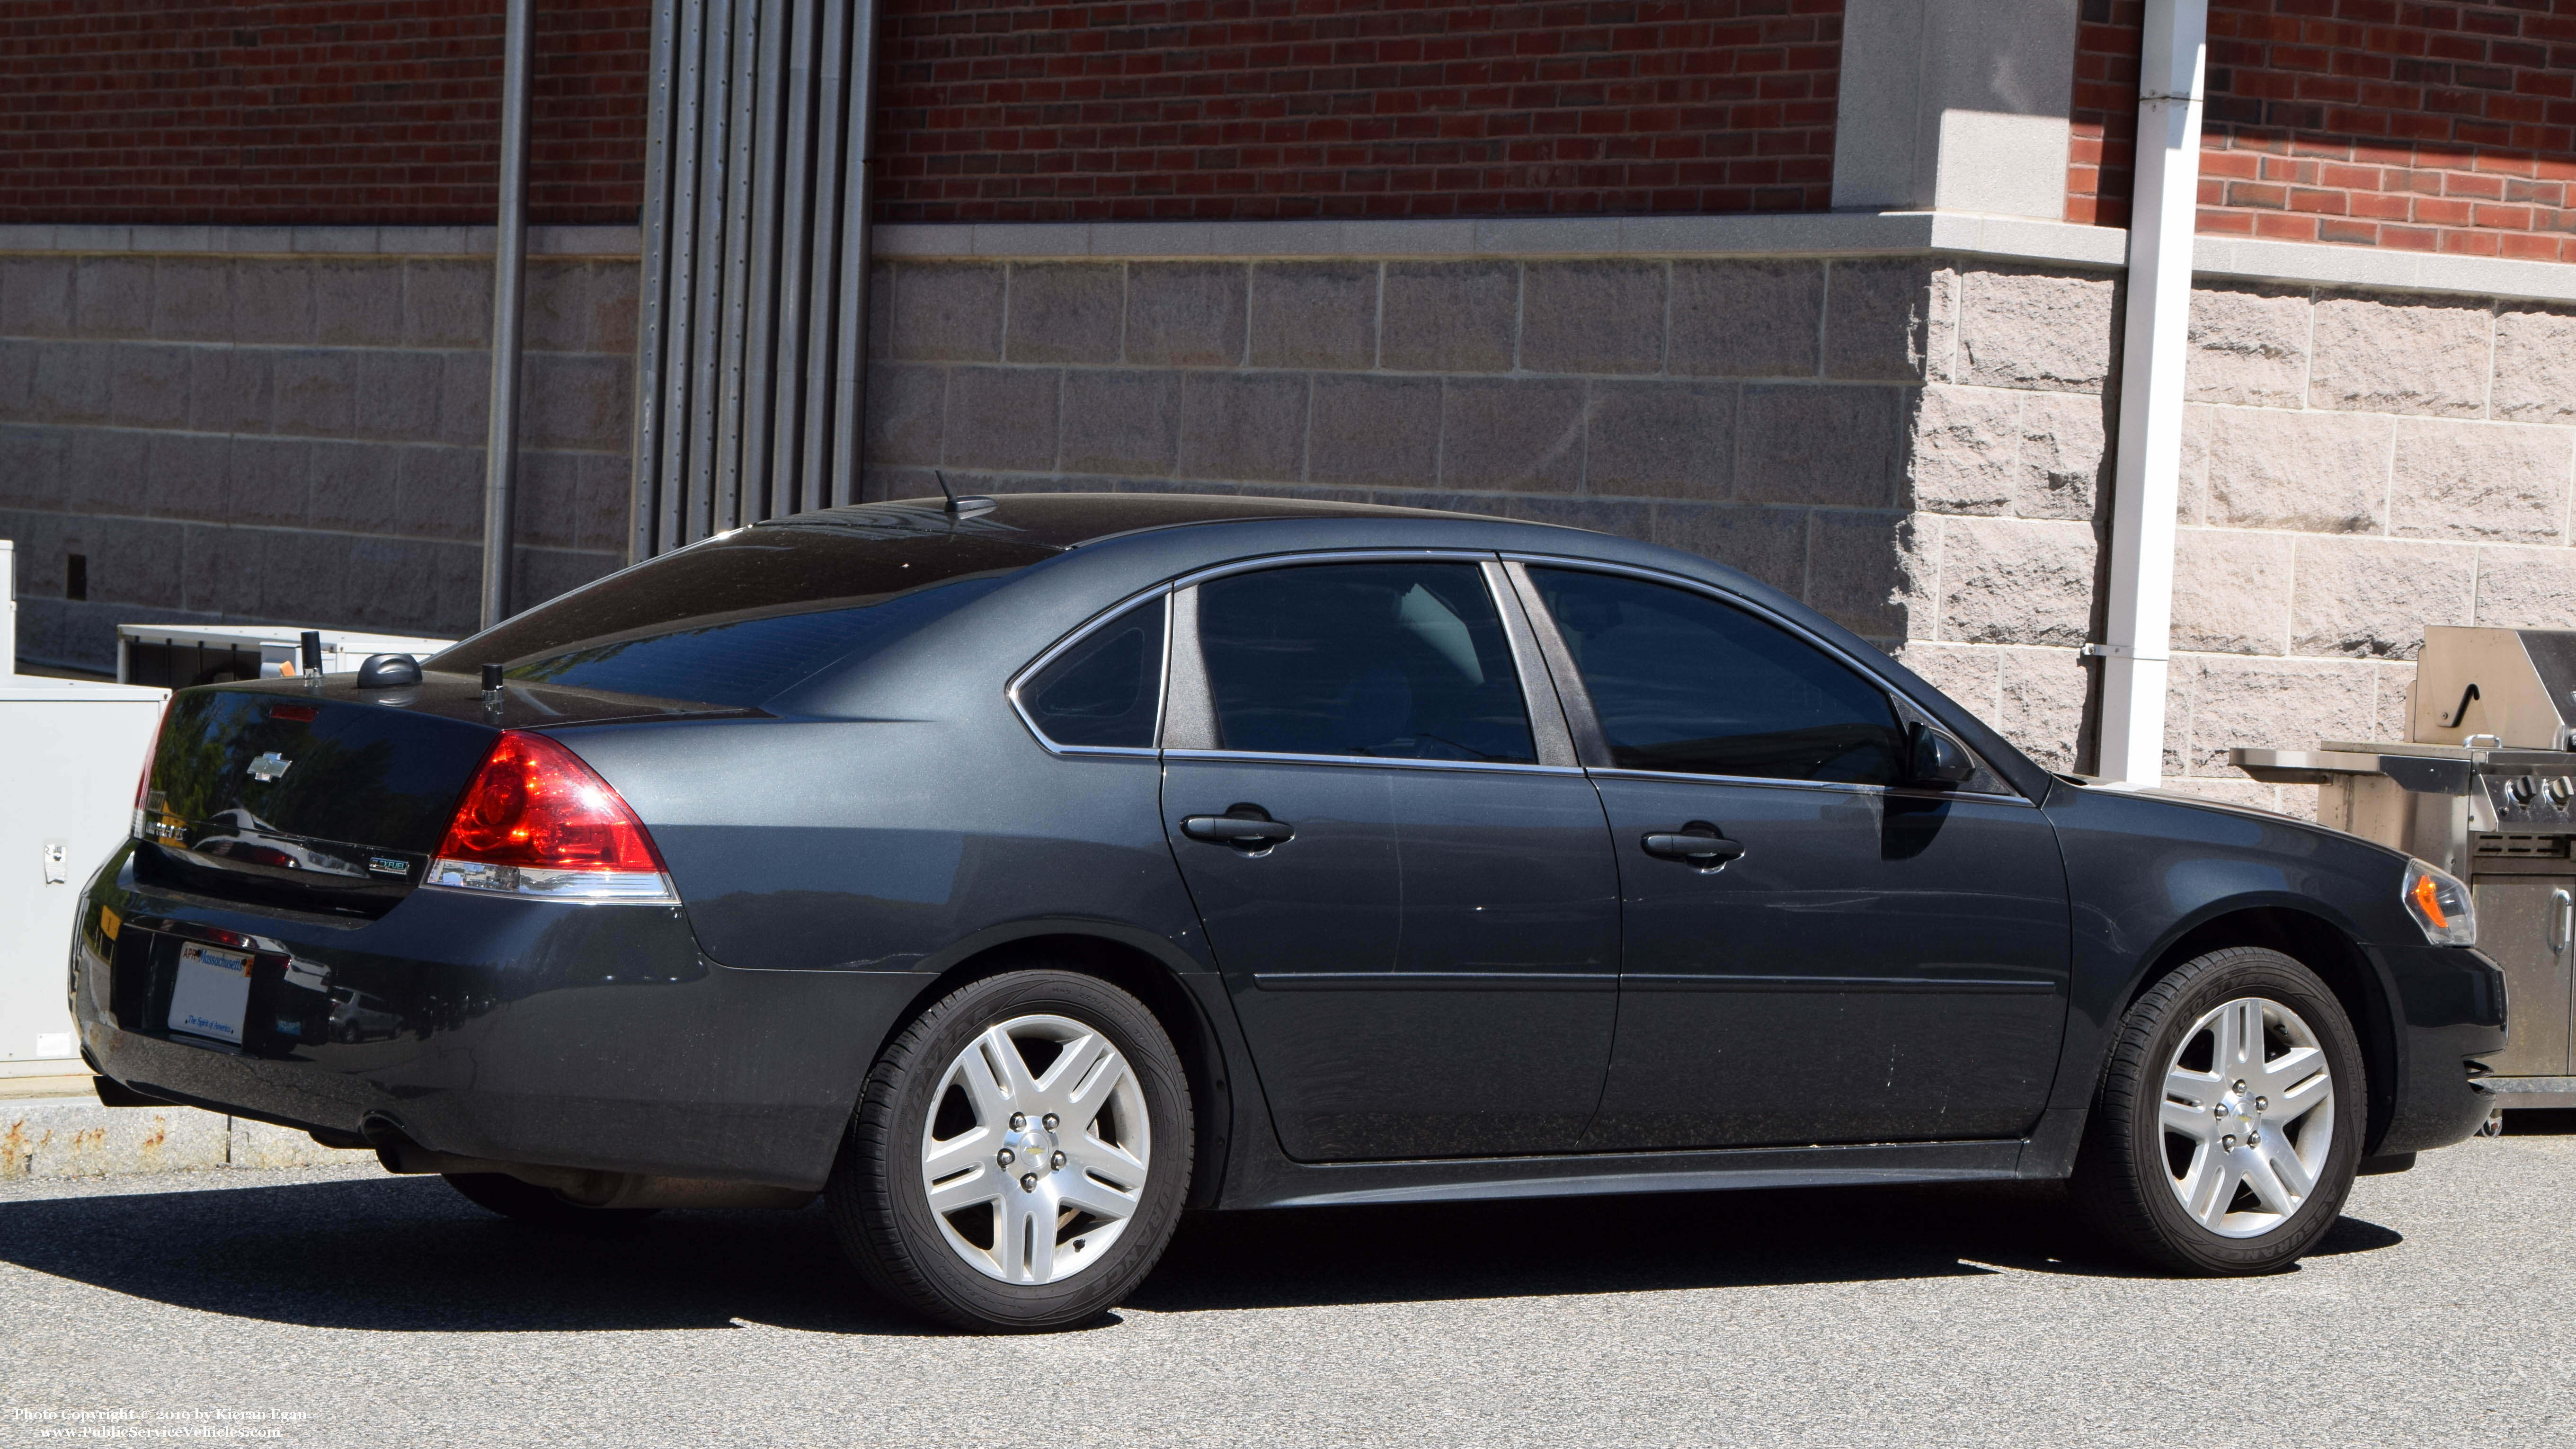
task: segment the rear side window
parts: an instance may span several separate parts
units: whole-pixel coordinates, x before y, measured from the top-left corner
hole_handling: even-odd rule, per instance
[[[1023,684],[1018,699],[1043,737],[1060,746],[1104,748],[1153,748],[1156,740],[1164,657],[1165,597],[1158,594],[1091,632]]]
[[[1223,749],[1252,752],[1536,763],[1531,731],[1503,629],[1480,570],[1473,563],[1319,564],[1238,575],[1199,585],[1198,629]]]
[[[932,528],[785,525],[752,528],[680,550],[577,590],[463,641],[426,662],[426,668],[470,674],[486,662],[503,664],[509,678],[730,707],[758,705],[834,661],[878,649],[997,586],[1001,579],[1058,551],[1019,539]]]
[[[1532,568],[1531,576],[1573,654],[1616,767],[1640,770],[1829,782],[1887,784],[1896,779],[1903,735],[1887,695],[1866,677],[1784,629],[1707,596],[1642,580],[1569,570]]]

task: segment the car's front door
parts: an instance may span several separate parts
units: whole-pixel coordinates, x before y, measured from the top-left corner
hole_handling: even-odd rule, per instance
[[[2070,934],[2063,866],[2047,820],[1991,775],[1947,791],[1902,786],[1907,723],[1884,686],[1784,624],[1697,590],[1628,575],[1532,565],[1525,571],[1575,722],[1612,826],[1623,890],[1624,952],[1614,1063],[1586,1149],[1672,1148],[2012,1137],[2034,1125],[2051,1085],[2065,1016]]]
[[[1168,835],[1227,981],[1283,1146],[1298,1160],[1331,1161],[1563,1151],[1575,1148],[1599,1098],[1616,1012],[1617,896],[1609,839],[1595,791],[1574,763],[1552,693],[1528,694],[1515,656],[1543,678],[1523,616],[1498,607],[1496,564],[1421,557],[1279,566],[1211,579],[1177,593],[1163,804]]]

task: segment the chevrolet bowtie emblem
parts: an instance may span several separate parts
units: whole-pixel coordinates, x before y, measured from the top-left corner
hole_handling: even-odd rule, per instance
[[[262,754],[247,767],[247,773],[263,783],[275,781],[287,772],[293,762],[276,752],[272,751]]]

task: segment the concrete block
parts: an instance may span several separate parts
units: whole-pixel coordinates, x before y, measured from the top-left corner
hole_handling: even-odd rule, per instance
[[[298,344],[313,340],[313,288],[311,264],[298,258],[248,257],[235,260],[233,280],[235,341],[264,344]],[[489,274],[486,267],[482,307],[489,318]]]
[[[397,460],[396,531],[406,535],[439,539],[479,539],[482,521],[481,504],[485,473],[482,449],[427,444],[393,448]]]
[[[529,548],[517,550],[513,588],[516,609],[531,608],[606,575],[623,566],[619,553],[595,550],[561,550]]]
[[[28,418],[33,421],[56,424],[105,423],[110,415],[110,378],[114,344],[82,341],[55,341],[44,343],[37,355],[29,388]]]
[[[315,330],[314,341],[327,346],[387,347],[400,343],[404,328],[402,263],[388,260],[333,260],[315,262],[312,273]],[[538,309],[530,305],[524,325],[536,322]],[[531,287],[531,293],[541,293],[549,289]]]
[[[2297,540],[2290,534],[2200,529],[2184,529],[2177,535],[2172,603],[2171,647],[2200,652],[2281,655],[2288,651]]]
[[[2069,772],[2077,767],[2088,681],[2080,655],[2075,649],[2016,647],[2000,651],[2000,717],[1995,723],[1998,731],[2045,768]]]
[[[1182,379],[1178,470],[1182,476],[1226,480],[1296,481],[1302,478],[1307,427],[1309,384],[1304,374],[1196,372]],[[1131,357],[1135,336],[1131,312]]]
[[[2576,310],[2507,302],[2500,305],[2496,318],[2493,388],[2490,417],[2517,422],[2559,424],[2576,423]]]
[[[1603,381],[1592,382],[1585,449],[1585,490],[1594,493],[1716,501],[1729,497],[1734,450],[1737,385],[1732,382]]]
[[[335,1149],[322,1146],[307,1133],[241,1118],[228,1118],[228,1166],[238,1169],[265,1169],[297,1167],[372,1164],[378,1159],[372,1149]]]
[[[356,574],[358,587],[352,590],[352,552],[366,540],[342,536],[263,531],[255,535],[261,552],[260,606],[271,616],[293,619],[344,618],[383,627],[389,612],[376,607],[376,601],[388,595],[387,583],[409,584],[385,568],[384,560],[373,560],[374,567]]]
[[[898,267],[892,293],[891,346],[894,357],[910,360],[991,362],[1001,360],[1008,273],[1001,264],[933,263]]]
[[[1426,377],[1349,376],[1325,373],[1314,377],[1308,479],[1314,483],[1362,486],[1419,487],[1437,482],[1439,468],[1442,382]],[[1255,327],[1258,347],[1261,315],[1256,291]]]
[[[1182,374],[1160,370],[1082,370],[1066,372],[1058,466],[1067,472],[1118,475],[1168,476],[1177,464]]]
[[[314,442],[310,452],[310,524],[315,527],[352,532],[372,532],[383,529],[385,520],[396,512],[398,448],[371,442]],[[524,453],[523,460],[547,455]],[[529,470],[523,464],[522,479]]]
[[[119,426],[161,428],[185,426],[188,413],[191,354],[203,349],[147,342],[130,342],[117,344],[110,352],[110,417]]]
[[[1015,264],[1009,270],[1005,359],[1014,363],[1111,363],[1119,359],[1124,303],[1124,268],[1115,264]]]
[[[945,368],[895,363],[871,364],[867,376],[867,459],[872,463],[931,465],[940,460],[947,377]]]
[[[221,526],[189,525],[184,528],[183,593],[186,609],[211,617],[261,618],[260,598],[262,581],[259,574],[266,554],[256,541],[264,535],[228,524]]]
[[[1705,504],[1657,503],[1651,542],[1695,553],[1744,572],[1796,598],[1807,592],[1809,511],[1804,509]]]
[[[2315,820],[2313,787],[2271,785],[2238,776],[2234,778],[2175,775],[2166,777],[2160,787],[2188,796],[2244,807],[2266,810],[2300,819]]]
[[[1522,493],[1505,500],[1503,514],[1509,518],[1645,541],[1651,538],[1655,524],[1656,506],[1639,501]]]
[[[1777,384],[1747,384],[1738,403],[1735,494],[1742,501],[1885,508],[1893,505],[1904,472],[1907,390],[1893,387]]]
[[[641,320],[640,302],[641,282],[640,262],[612,258],[584,263],[582,293],[587,311],[587,345],[590,350],[616,355],[631,355],[637,347]]]
[[[2560,629],[2576,627],[2576,549],[2562,547],[2482,547],[2477,550],[2477,592],[2474,622],[2480,625]]]
[[[1378,264],[1367,261],[1261,263],[1252,268],[1248,356],[1255,367],[1365,370],[1375,365],[1377,334]]]
[[[92,1103],[41,1100],[22,1104],[0,1103],[0,1178],[64,1178],[216,1168],[226,1165],[229,1134],[228,1117],[191,1108],[109,1108]]]
[[[1520,266],[1510,261],[1389,262],[1384,269],[1378,365],[1390,371],[1509,372],[1515,365],[1520,299]]]
[[[2119,285],[2101,274],[2055,274],[2031,271],[1976,270],[1963,276],[1959,381],[1999,387],[2101,394],[2110,381],[2117,339],[2114,330]]]
[[[58,509],[64,496],[72,429],[23,425],[0,425],[0,508]],[[17,558],[19,592],[26,593],[34,590],[34,564],[27,550],[32,547],[21,538]]]
[[[1819,375],[1826,264],[1812,261],[1678,260],[1670,265],[1670,315],[1666,370],[1677,374],[1756,378],[1811,378]]]
[[[2298,543],[2291,652],[2299,655],[2413,659],[2420,650],[2426,625],[2464,625],[2473,621],[2474,550],[2454,545],[2362,538],[2300,537]]]
[[[390,632],[416,628],[427,603],[437,592],[436,562],[443,546],[425,541],[369,536],[334,539],[318,548],[342,565],[342,575],[348,587],[338,612],[330,617],[344,617],[361,627]],[[530,597],[529,581],[513,579],[512,601],[523,606],[543,600]],[[514,563],[527,554],[514,550]]]
[[[150,336],[170,341],[223,342],[232,340],[234,329],[232,288],[233,268],[229,259],[214,257],[162,257],[155,263]]]
[[[241,437],[228,449],[225,503],[229,521],[240,525],[302,527],[310,514],[310,444],[302,440]]]
[[[349,436],[356,427],[357,358],[347,352],[321,349],[282,350],[273,355],[271,379],[273,425],[278,433],[306,437]]]
[[[950,370],[942,455],[944,461],[968,467],[1039,472],[1054,467],[1061,372],[1045,368],[961,367]]]
[[[2011,511],[2022,518],[2093,519],[2101,497],[2107,492],[2111,459],[2105,423],[2106,401],[2087,394],[2031,393],[2023,396],[2020,416],[2021,462]]]
[[[2207,499],[2208,443],[2215,413],[2211,406],[2194,404],[2185,406],[2178,467],[2177,522],[2187,525],[2205,522],[2207,517]]]
[[[2412,694],[2418,667],[2412,662],[2383,662],[2375,666],[2374,732],[2368,738],[2374,740],[2404,740],[2412,727]],[[2310,812],[2305,818],[2313,818],[2313,791],[2311,787],[2297,790],[2298,795],[2309,797]]]
[[[151,335],[153,261],[144,257],[88,256],[79,260],[74,277],[74,325],[77,335],[93,340],[138,339]]]
[[[2196,288],[2191,300],[2185,382],[2187,396],[2205,402],[2281,408],[2302,407],[2307,383],[2311,298],[2307,289],[2249,284],[2223,284]]]
[[[2409,297],[2329,294],[2316,303],[2308,404],[2313,408],[2469,418],[2484,415],[2492,349],[2493,319],[2487,306]]]
[[[491,318],[491,269],[488,262],[450,259],[408,261],[403,266],[403,343],[418,347],[457,348],[487,348]]]
[[[93,515],[136,517],[147,512],[149,496],[149,449],[152,433],[108,428],[78,428],[71,432],[63,498],[72,510]]]
[[[442,366],[439,409],[439,434],[442,440],[461,445],[481,446],[487,438],[490,382],[488,353],[477,351],[441,353]]]
[[[871,262],[867,308],[867,355],[872,359],[890,358],[893,354],[893,300],[897,269],[893,263],[879,259]]]
[[[2214,526],[2282,529],[2318,533],[2367,533],[2380,531],[2385,521],[2393,424],[2387,417],[2224,407],[2209,412],[2204,437],[2206,520]]]
[[[88,543],[90,602],[160,610],[183,607],[184,524],[128,518],[92,531]],[[148,478],[136,477],[137,491],[148,487]]]
[[[2576,449],[2576,434],[2564,429],[2518,424],[2462,424],[2409,420],[2397,424],[2389,532],[2402,536],[2502,542],[2537,542],[2563,539],[2569,500],[2571,449]]]
[[[1950,645],[1918,639],[1905,642],[1895,653],[1896,660],[1991,728],[2001,731],[2000,674],[2006,650],[1990,646]]]
[[[35,340],[0,338],[0,421],[37,421],[32,410],[32,395],[37,362],[46,344]]]
[[[153,434],[148,446],[146,499],[149,512],[156,517],[218,522],[228,517],[227,492],[232,440],[222,434],[172,431]]]
[[[1925,258],[1837,260],[1829,265],[1822,363],[1825,377],[1851,381],[1951,381],[1957,337],[1956,297],[1959,281],[1956,271]]]
[[[74,335],[73,282],[75,260],[66,255],[0,257],[0,336],[28,338],[68,338]]]
[[[1910,598],[1902,562],[1904,513],[1822,509],[1810,513],[1807,578],[1804,601],[1837,623],[1866,638],[1893,642],[1903,638],[1907,630]]]
[[[190,350],[188,426],[203,431],[266,433],[272,429],[272,352],[266,348],[202,347]]]
[[[2238,774],[2225,762],[2228,749],[2235,746],[2310,749],[2321,739],[2364,739],[2374,724],[2374,666],[2360,662],[2203,656],[2175,663],[2176,692],[2188,691],[2190,724],[2183,773],[2225,779]]]
[[[530,261],[525,289],[522,344],[527,351],[574,352],[597,350],[591,344],[591,320],[587,283],[590,267],[577,261]]]
[[[1519,367],[1541,373],[1635,374],[1659,372],[1663,366],[1667,270],[1665,264],[1650,260],[1530,261],[1523,268]]]
[[[592,354],[532,354],[523,359],[521,444],[526,447],[597,451],[623,451],[630,445],[634,383],[629,359]]]
[[[1943,520],[1940,557],[1941,639],[1956,642],[2080,647],[2087,639],[2095,571],[2096,538],[2091,526],[2070,522],[1956,518]]]
[[[437,436],[438,410],[444,376],[444,359],[436,353],[391,349],[381,349],[347,354],[358,378],[353,428],[365,436],[390,440],[424,440]]]
[[[1571,381],[1452,378],[1444,384],[1440,483],[1447,488],[1572,493],[1582,479],[1585,413],[1583,384]]]
[[[574,500],[574,547],[609,555],[611,568],[622,567],[631,527],[633,488],[633,462],[630,456],[619,454],[581,454],[579,490]]]
[[[591,455],[543,450],[521,450],[514,497],[515,546],[554,550],[575,548],[578,525],[577,513],[582,460]],[[322,464],[326,451],[317,447],[316,514],[323,510]],[[390,456],[393,450],[378,450]]]
[[[1248,266],[1236,263],[1138,263],[1128,266],[1124,358],[1130,364],[1193,367],[1234,367],[1244,359],[1247,315]],[[910,287],[912,271],[906,270],[903,287]]]

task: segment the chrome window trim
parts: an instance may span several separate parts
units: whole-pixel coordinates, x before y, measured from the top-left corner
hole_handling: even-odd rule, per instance
[[[2039,807],[2018,793],[1995,794],[1910,786],[1693,773],[1642,770],[1619,767],[1590,767],[1583,772],[1596,778],[1688,782],[1716,785],[1763,787],[1873,795],[1890,795],[1931,800],[1965,800],[2012,804],[2035,810]]]
[[[1744,610],[1843,663],[1888,698],[1901,726],[1907,709],[1925,713],[1922,706],[1851,654],[1763,604],[1704,581],[1642,566],[1506,550],[1499,557],[1512,569],[1515,582],[1529,589],[1528,605],[1534,620],[1544,618],[1558,651],[1571,668],[1573,661],[1525,570],[1533,565],[1628,576],[1689,591]],[[1742,777],[1620,770],[1604,765],[1593,772],[1601,774],[1630,774],[1660,778],[1719,779],[1748,783],[1820,784],[1760,777]],[[2007,799],[2037,806],[2023,794],[1996,795],[1895,786],[1865,787],[1933,798]],[[1607,755],[1607,739],[1598,736],[1598,718],[1575,673],[1587,726],[1604,759]],[[1999,781],[2010,782],[1965,741],[1954,741],[1976,761],[1981,772]]]
[[[1493,549],[1392,547],[1373,549],[1341,549],[1307,552],[1295,551],[1227,562],[1199,569],[1173,579],[1172,588],[1180,589],[1227,576],[1276,568],[1337,563],[1446,562],[1485,563],[1498,557]]]
[[[1169,698],[1173,633],[1172,587],[1166,582],[1125,597],[1087,620],[1013,675],[1006,686],[1005,696],[1024,726],[1044,749],[1058,757],[1159,757],[1164,717]],[[1157,672],[1157,698],[1154,710],[1155,744],[1144,747],[1120,747],[1063,745],[1052,740],[1035,720],[1024,698],[1023,689],[1036,675],[1097,632],[1158,593],[1162,595],[1164,612],[1163,653]]]
[[[1357,766],[1377,768],[1409,768],[1472,772],[1582,776],[1587,772],[1579,765],[1534,764],[1393,757],[1293,754],[1202,748],[1166,747],[1161,753],[1166,760],[1215,760],[1239,763],[1269,763],[1295,765]]]
[[[1506,635],[1506,640],[1519,681],[1538,764],[1580,766],[1567,714],[1517,584],[1501,561],[1488,558],[1479,564]]]

